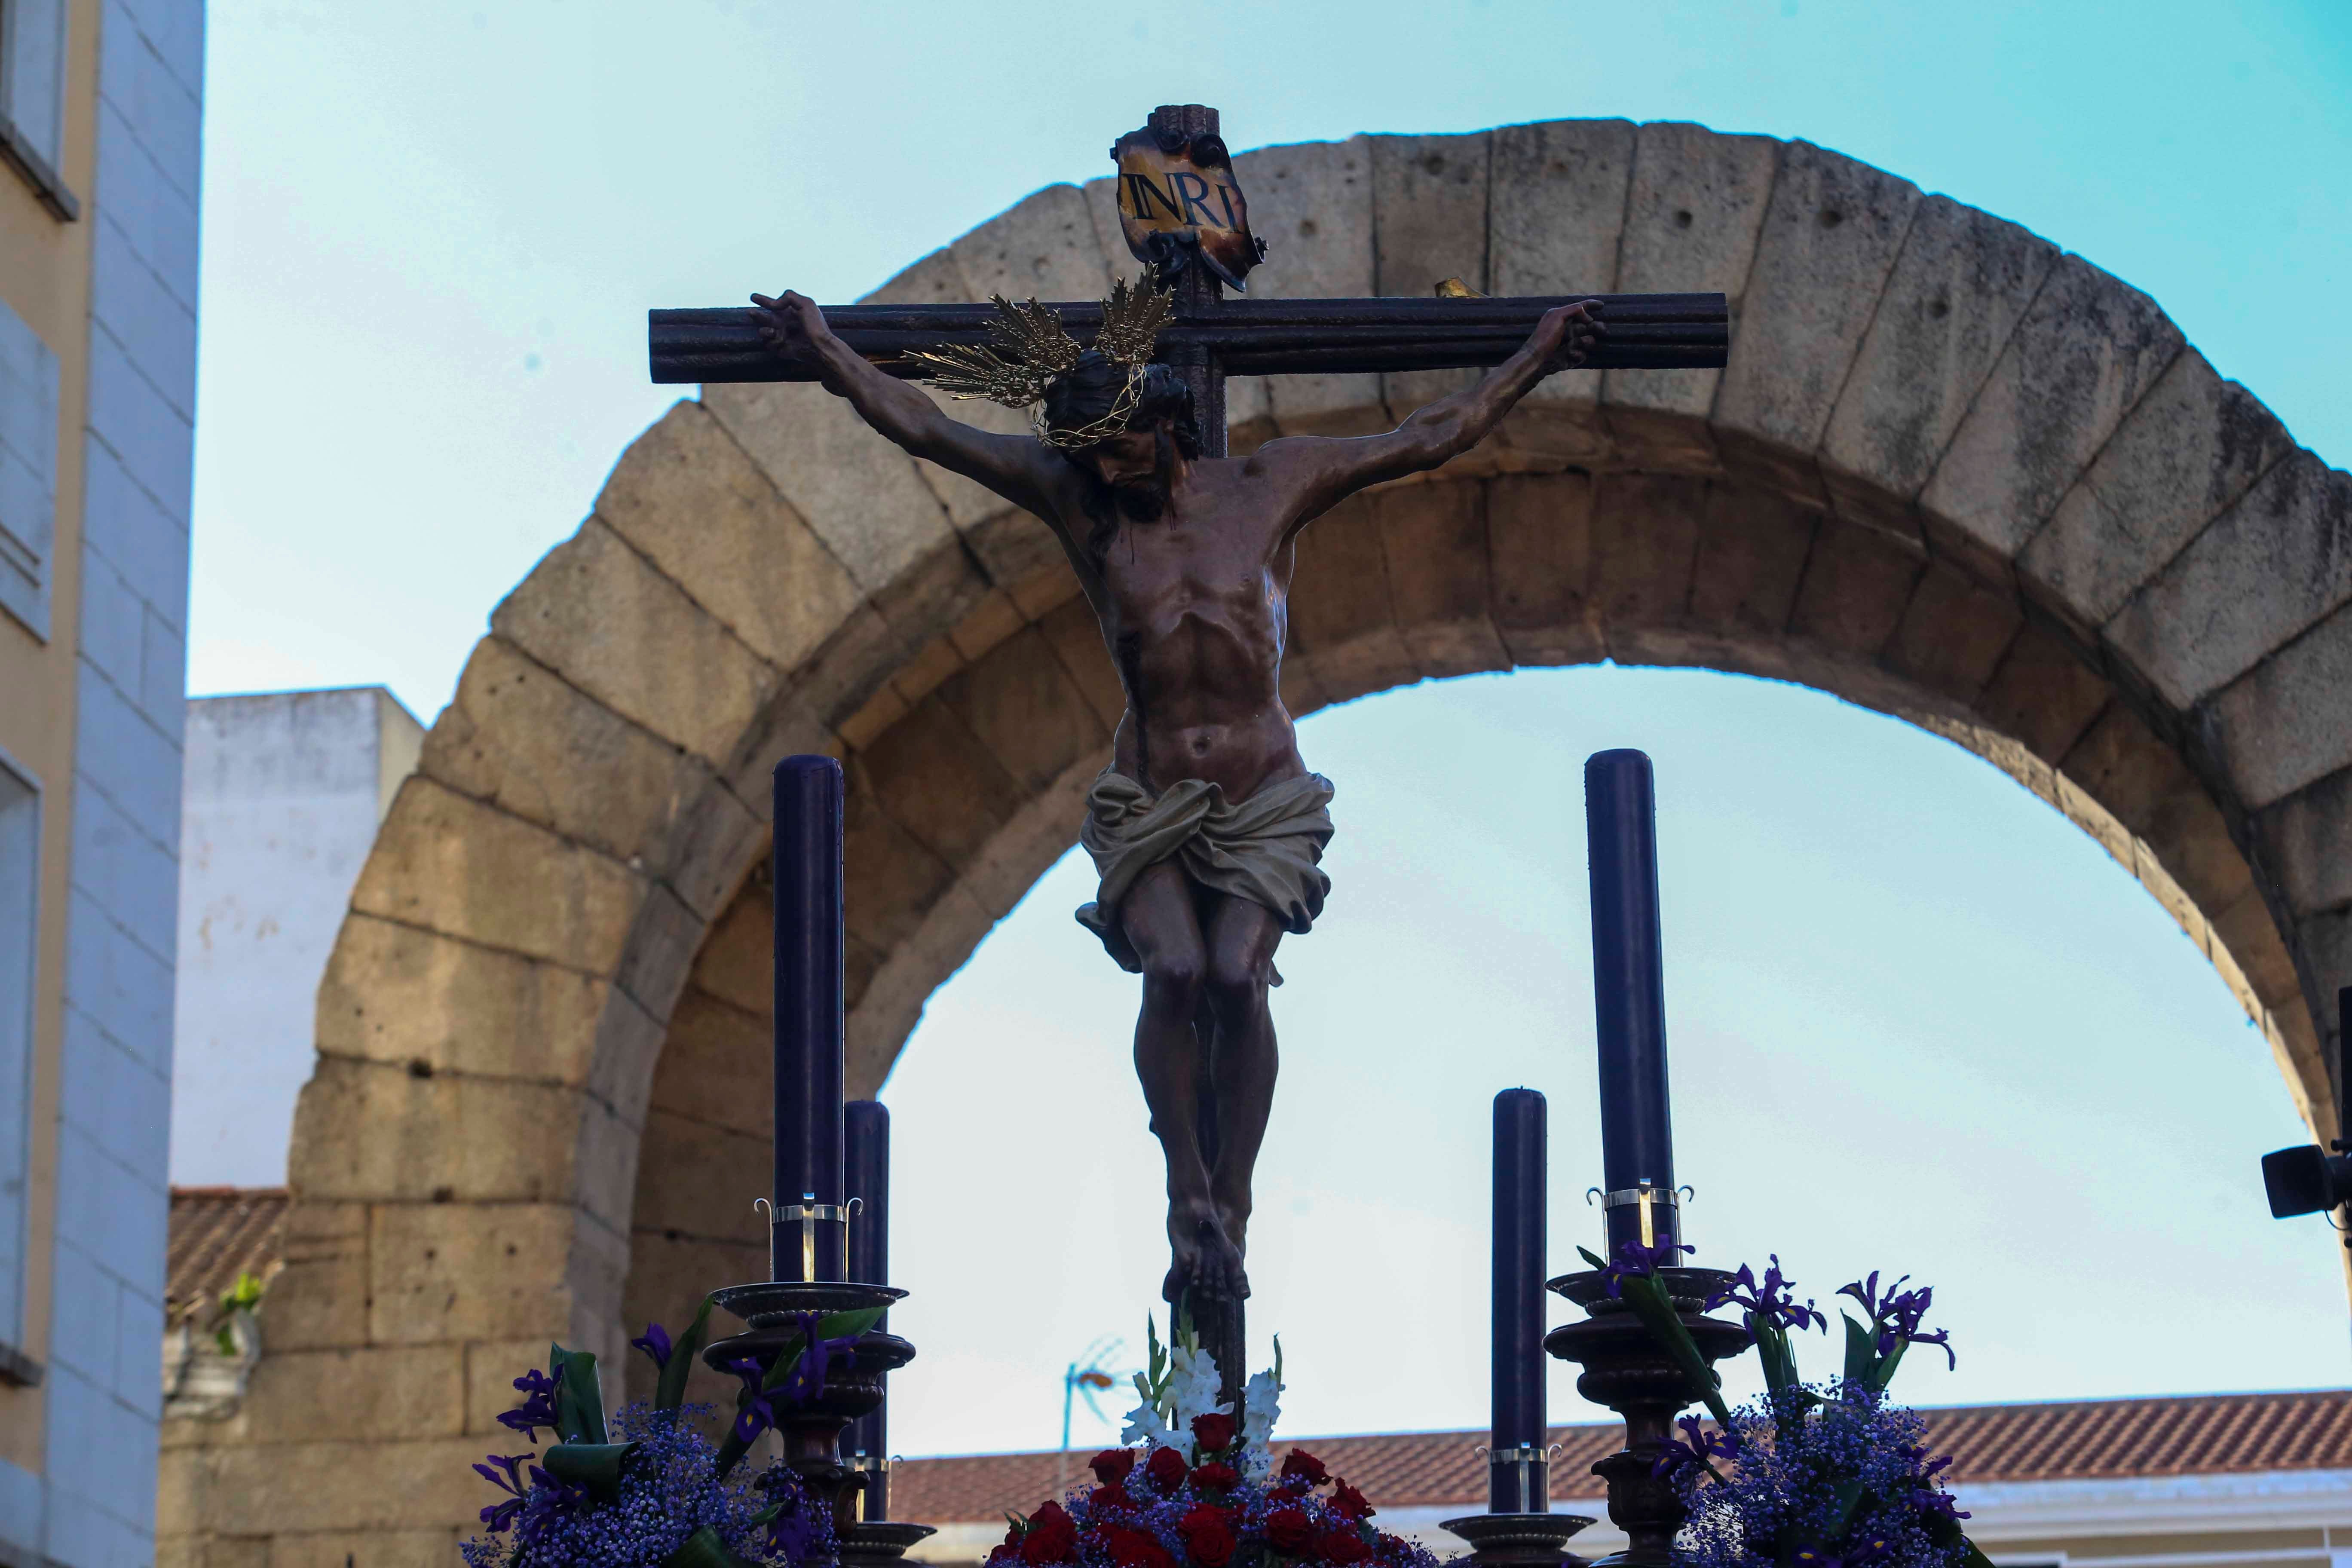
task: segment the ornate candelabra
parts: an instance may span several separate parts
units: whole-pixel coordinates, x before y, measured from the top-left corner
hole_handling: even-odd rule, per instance
[[[1699,1398],[1687,1375],[1635,1317],[1625,1302],[1610,1295],[1604,1274],[1588,1270],[1549,1280],[1547,1288],[1583,1309],[1587,1318],[1550,1331],[1543,1345],[1552,1356],[1584,1366],[1577,1386],[1581,1396],[1618,1412],[1626,1422],[1624,1447],[1592,1466],[1607,1483],[1610,1518],[1630,1538],[1626,1551],[1601,1560],[1601,1568],[1663,1568],[1673,1562],[1671,1544],[1686,1514],[1667,1479],[1657,1473],[1658,1459],[1666,1452],[1675,1416]],[[1705,1315],[1705,1304],[1730,1278],[1719,1270],[1663,1268],[1657,1273],[1678,1316],[1710,1363],[1743,1350],[1750,1342],[1746,1328]]]

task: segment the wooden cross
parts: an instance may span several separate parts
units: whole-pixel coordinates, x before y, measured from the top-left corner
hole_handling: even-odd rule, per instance
[[[1154,358],[1180,368],[1191,384],[1205,457],[1227,455],[1226,376],[1369,373],[1492,367],[1521,347],[1546,310],[1583,300],[1600,300],[1607,332],[1580,369],[1720,368],[1728,346],[1727,302],[1721,293],[1486,298],[1373,298],[1265,300],[1229,300],[1209,266],[1192,265],[1177,273],[1174,321],[1160,336]],[[649,311],[651,379],[659,384],[816,380],[814,369],[782,360],[767,346],[742,306]],[[986,342],[992,308],[974,304],[824,306],[826,323],[851,349],[895,377],[915,379],[921,366],[904,357],[909,350]],[[1146,129],[1188,142],[1218,136],[1218,110],[1197,105],[1158,108]],[[1103,318],[1100,301],[1051,303],[1066,327],[1080,342],[1090,342]],[[1127,175],[1122,191],[1140,190],[1148,212],[1153,192]]]
[[[1204,457],[1224,458],[1228,445],[1224,379],[1230,375],[1377,373],[1494,367],[1518,351],[1548,309],[1597,299],[1607,333],[1580,369],[1721,368],[1728,350],[1727,303],[1722,293],[1228,300],[1220,275],[1239,280],[1259,257],[1211,107],[1165,106],[1112,150],[1120,169],[1122,226],[1138,260],[1174,268],[1174,320],[1160,336],[1153,358],[1179,368],[1192,387]],[[815,381],[815,369],[774,353],[742,306],[649,311],[651,376],[657,384]],[[918,379],[924,367],[905,356],[912,350],[988,343],[992,307],[977,304],[824,306],[827,325],[853,352],[900,379]],[[1209,1302],[1195,1327],[1225,1376],[1225,1398],[1236,1399],[1244,1374],[1242,1303]],[[1091,342],[1103,322],[1102,302],[1052,302],[1066,329],[1082,343]],[[1216,1139],[1212,1104],[1202,1104],[1201,1149],[1213,1160]]]

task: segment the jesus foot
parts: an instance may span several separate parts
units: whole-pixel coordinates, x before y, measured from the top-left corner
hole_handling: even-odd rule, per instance
[[[1231,1300],[1245,1300],[1250,1292],[1241,1252],[1228,1237],[1213,1206],[1179,1205],[1171,1209],[1169,1226],[1172,1262],[1163,1283],[1163,1299],[1173,1304],[1182,1299],[1188,1289],[1200,1295]]]

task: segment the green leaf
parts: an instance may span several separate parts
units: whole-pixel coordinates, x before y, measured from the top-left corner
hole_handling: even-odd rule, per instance
[[[1910,1344],[1908,1338],[1898,1334],[1894,1351],[1878,1360],[1870,1375],[1871,1386],[1882,1392],[1886,1388]]]
[[[1875,1340],[1873,1332],[1846,1314],[1841,1313],[1845,1327],[1845,1352],[1843,1376],[1849,1383],[1867,1383],[1876,1360]]]
[[[550,1374],[556,1382],[557,1436],[563,1441],[600,1445],[608,1441],[601,1395],[596,1375],[597,1360],[593,1352],[569,1352],[559,1345],[551,1345]]]
[[[616,1498],[624,1464],[639,1445],[632,1442],[598,1444],[560,1443],[546,1449],[541,1461],[549,1473],[558,1480],[585,1488],[599,1498],[610,1501]]]
[[[656,1386],[655,1409],[668,1411],[678,1409],[683,1403],[689,1376],[708,1339],[713,1300],[707,1295],[691,1324],[675,1342],[669,1362],[661,1370]]]
[[[1702,1400],[1719,1423],[1728,1426],[1732,1417],[1720,1394],[1720,1383],[1674,1309],[1664,1287],[1654,1276],[1629,1276],[1621,1280],[1622,1297],[1658,1346],[1667,1352],[1690,1383],[1690,1396]]]
[[[1963,1539],[1964,1555],[1962,1561],[1964,1568],[1993,1568],[1991,1562],[1973,1542]]]
[[[872,1329],[880,1320],[886,1310],[877,1308],[829,1314],[818,1320],[815,1330],[818,1340],[830,1340],[862,1335]],[[789,1377],[808,1347],[805,1335],[790,1342],[790,1354],[780,1352],[763,1377],[761,1386],[763,1390],[780,1387]]]
[[[1577,1249],[1580,1257],[1595,1270],[1605,1270],[1608,1266],[1606,1261],[1580,1245]]]
[[[663,1568],[756,1568],[727,1548],[712,1526],[705,1525],[688,1537],[664,1562]]]
[[[1757,1346],[1759,1362],[1768,1390],[1776,1394],[1783,1392],[1797,1382],[1793,1351],[1786,1330],[1759,1325],[1751,1313],[1748,1323]]]

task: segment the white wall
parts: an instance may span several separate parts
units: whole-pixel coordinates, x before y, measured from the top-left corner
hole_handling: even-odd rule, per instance
[[[423,730],[383,689],[367,688],[194,700],[187,703],[171,1165],[173,1184],[282,1185],[295,1100],[311,1072],[316,993],[359,871],[397,783],[413,767]]]

